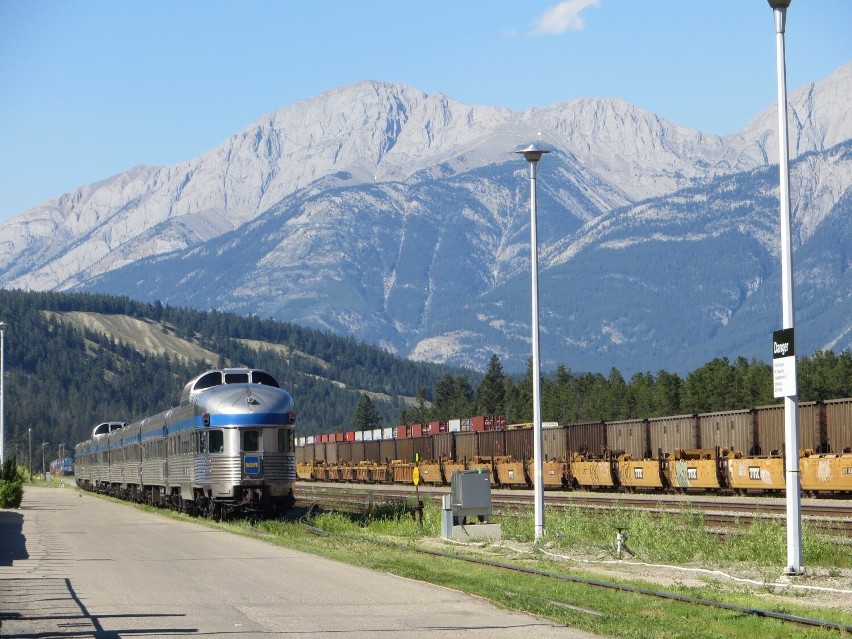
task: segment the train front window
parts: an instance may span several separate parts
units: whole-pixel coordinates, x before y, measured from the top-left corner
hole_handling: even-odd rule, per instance
[[[243,434],[243,450],[246,452],[257,452],[259,449],[259,432],[255,430],[246,430]]]
[[[242,372],[238,373],[225,373],[225,383],[228,384],[249,383],[249,376],[248,372]]]
[[[278,388],[280,387],[276,379],[269,374],[263,371],[254,370],[256,371],[252,371],[252,382],[258,384],[265,385]]]
[[[224,452],[224,433],[220,430],[209,430],[209,449],[211,453],[219,453]]]
[[[196,391],[209,388],[223,384],[222,383],[222,375],[220,371],[212,371],[200,377],[196,382],[193,388]]]

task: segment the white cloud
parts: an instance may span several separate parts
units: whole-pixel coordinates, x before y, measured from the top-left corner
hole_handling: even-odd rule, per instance
[[[600,0],[564,0],[548,9],[536,19],[532,35],[561,34],[568,30],[580,30],[584,28],[585,24],[580,14],[586,8],[599,5]]]

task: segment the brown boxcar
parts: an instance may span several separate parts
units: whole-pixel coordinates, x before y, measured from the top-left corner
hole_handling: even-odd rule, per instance
[[[660,450],[664,454],[672,452],[676,449],[691,449],[699,447],[699,429],[698,416],[694,414],[668,417],[648,418],[651,456],[657,458]]]
[[[747,455],[756,452],[755,443],[755,413],[751,410],[737,410],[702,414],[698,415],[700,448],[709,450],[718,447],[722,449],[742,452]]]
[[[435,458],[433,450],[433,442],[431,437],[427,436],[412,439],[414,453],[416,457],[411,459],[428,460],[434,460]]]
[[[415,453],[414,444],[414,440],[411,438],[396,439],[396,459],[405,463],[413,462]]]
[[[534,449],[533,442],[533,428],[519,428],[505,431],[506,450],[506,454],[517,460],[526,460],[532,458]],[[547,446],[545,444],[544,451],[545,458],[549,458]],[[548,439],[543,430],[543,442]],[[549,430],[557,430],[563,433],[562,429],[546,429]]]
[[[389,461],[397,458],[396,447],[396,439],[382,439],[379,443],[379,461],[383,464],[389,463]]]
[[[655,456],[651,454],[648,436],[648,422],[645,418],[612,422],[606,422],[606,440],[610,450],[614,452],[619,451],[630,455],[635,459],[647,459]]]
[[[477,435],[473,432],[459,432],[454,433],[455,439],[455,450],[456,454],[455,459],[458,462],[463,462],[474,458],[478,456],[477,441]]]
[[[852,452],[852,398],[825,401],[825,438],[827,451],[835,453]]]
[[[375,440],[373,441],[367,441],[363,443],[364,449],[364,460],[373,463],[381,462],[381,457],[380,450],[381,440]]]
[[[542,428],[542,436],[543,456],[544,460],[556,460],[566,461],[568,456],[567,435],[566,429],[562,427]],[[528,459],[533,457],[533,447],[532,430],[529,437],[529,450]]]
[[[785,425],[785,404],[776,404],[757,407],[755,411],[757,428],[757,446],[761,455],[769,455],[784,449],[786,440]],[[820,452],[825,450],[823,441],[825,434],[824,419],[824,406],[816,402],[799,403],[798,418],[798,428],[799,450],[808,450]]]
[[[505,441],[505,431],[498,430],[477,431],[477,436],[478,440],[477,445],[478,455],[483,456],[494,457],[507,455]]]
[[[455,457],[454,437],[455,433],[451,432],[443,432],[432,436],[433,444],[433,453],[436,459],[440,459],[445,458],[454,459]]]
[[[593,422],[571,423],[565,426],[566,442],[565,449],[571,454],[576,453],[584,454],[601,455],[607,446],[606,431],[605,423],[602,420],[597,422]]]

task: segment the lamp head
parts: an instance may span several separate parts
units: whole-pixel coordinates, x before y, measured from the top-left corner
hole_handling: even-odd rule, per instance
[[[544,154],[550,153],[550,151],[545,149],[537,148],[534,144],[530,144],[530,146],[525,149],[514,152],[523,156],[529,162],[536,162],[541,159]]]
[[[774,9],[784,9],[788,8],[792,0],[768,0],[769,5]]]

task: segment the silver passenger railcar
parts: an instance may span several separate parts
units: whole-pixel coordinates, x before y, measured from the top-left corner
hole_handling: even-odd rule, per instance
[[[84,488],[142,502],[206,514],[217,519],[236,514],[273,515],[291,508],[294,502],[293,489],[296,479],[295,448],[295,412],[293,399],[268,372],[248,368],[228,368],[208,371],[191,380],[184,388],[179,406],[121,427],[94,434],[92,438],[77,445],[77,484]]]

